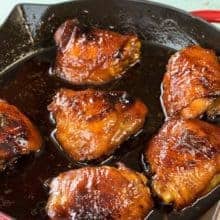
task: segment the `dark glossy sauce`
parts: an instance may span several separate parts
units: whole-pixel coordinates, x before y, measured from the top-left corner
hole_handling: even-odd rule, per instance
[[[88,87],[84,86],[73,86],[49,74],[49,69],[53,62],[54,50],[39,54],[20,64],[1,78],[0,97],[15,105],[32,120],[39,129],[44,139],[44,146],[41,152],[36,155],[21,159],[16,167],[8,171],[0,176],[0,210],[18,219],[24,220],[35,219],[47,219],[45,207],[48,196],[48,183],[52,177],[56,176],[61,172],[74,168],[84,166],[87,164],[78,164],[71,161],[60,148],[53,138],[52,131],[54,130],[54,126],[51,121],[47,106],[50,102],[57,89],[64,87],[75,89],[84,89]],[[124,76],[120,79],[106,85],[97,87],[98,89],[113,90],[125,90],[132,96],[141,98],[149,108],[150,113],[143,130],[124,143],[112,156],[101,162],[95,161],[95,164],[100,163],[113,165],[120,161],[124,163],[129,167],[142,172],[144,171],[144,167],[141,161],[141,156],[147,142],[163,123],[164,118],[160,103],[160,85],[168,58],[174,51],[167,48],[163,48],[153,45],[143,45],[143,52],[141,62],[134,67]],[[211,207],[220,196],[220,191],[218,188],[215,192],[211,193],[209,197],[202,200],[194,206],[189,208],[182,212],[176,214],[173,212],[167,216],[170,219],[194,219],[201,215]],[[158,206],[150,215],[149,219],[162,219],[166,212]]]

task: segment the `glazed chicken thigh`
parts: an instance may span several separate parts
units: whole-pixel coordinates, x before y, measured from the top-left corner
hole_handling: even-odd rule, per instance
[[[23,155],[29,154],[31,152],[35,152],[39,150],[42,144],[42,140],[40,135],[37,130],[25,115],[24,115],[14,106],[7,103],[6,101],[0,100],[0,172],[4,170],[10,163],[14,161],[18,158]]]
[[[149,163],[153,174],[154,174],[152,183],[153,189],[160,198],[166,203],[174,203],[174,206],[178,209],[189,205],[198,198],[204,195],[220,183],[220,128],[211,124],[195,119],[179,119],[181,120],[173,119],[167,121],[160,130],[159,132],[149,143],[145,153],[146,159]]]
[[[142,174],[133,171],[120,164],[119,168],[105,166],[97,167],[87,167],[62,173],[57,177],[53,179],[50,185],[50,194],[47,206],[47,213],[51,220],[69,220],[73,219],[77,220],[82,219],[93,220],[91,219],[103,220],[107,219],[122,220],[139,220],[143,219],[151,209],[153,205],[148,187],[146,186],[147,180]]]
[[[54,37],[57,45],[57,54],[55,64],[52,73],[74,84],[101,84],[106,83],[114,79],[121,77],[125,71],[139,61],[141,44],[139,39],[134,35],[123,35],[112,31],[99,29],[94,27],[88,28],[82,27],[77,20],[68,20],[60,26],[56,32]]]
[[[128,139],[130,135],[137,133],[143,126],[148,109],[141,101],[133,99],[125,92],[110,92],[98,91],[90,89],[83,91],[75,91],[67,89],[61,89],[56,95],[48,108],[52,114],[56,122],[56,131],[55,136],[61,146],[74,160],[79,161],[98,159],[103,156],[108,155],[114,151],[124,140]]]
[[[170,58],[164,78],[162,84],[163,91],[162,96],[162,100],[164,107],[165,112],[168,117],[177,114],[184,118],[196,118],[200,116],[206,112],[207,116],[212,118],[220,114],[220,64],[218,59],[214,52],[210,50],[201,48],[200,46],[190,46],[176,53]]]

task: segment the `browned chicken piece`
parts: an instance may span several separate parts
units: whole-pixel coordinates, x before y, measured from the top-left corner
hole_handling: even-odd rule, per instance
[[[112,92],[97,91],[89,89],[84,91],[75,91],[67,89],[61,89],[56,95],[52,103],[48,106],[48,110],[52,113],[56,122],[56,131],[55,136],[59,143],[63,148],[74,160],[79,161],[98,159],[101,157],[111,154],[122,142],[129,138],[129,136],[138,132],[142,127],[144,123],[146,115],[148,111],[146,106],[141,101],[133,99],[125,92],[116,91]]]
[[[39,150],[42,144],[42,140],[40,135],[37,130],[25,115],[24,115],[14,106],[7,103],[6,101],[0,100],[0,171],[3,171],[7,166],[9,164],[14,161],[18,158],[23,155],[29,154],[31,152],[35,152]]]
[[[164,77],[162,85],[163,87],[162,101],[164,106],[165,113],[169,116],[178,114],[184,118],[196,118],[206,113],[210,118],[220,115],[220,97],[219,99],[220,91],[220,64],[218,58],[212,50],[204,49],[199,46],[190,46],[174,54],[170,59],[168,63],[167,70]]]
[[[146,159],[149,163],[153,174],[154,174],[152,185],[155,192],[165,203],[173,203],[177,209],[182,208],[189,205],[197,199],[210,191],[220,183],[220,128],[211,124],[195,119],[173,119],[166,122],[156,136],[151,140],[145,153]]]
[[[93,219],[108,220],[106,219],[123,220],[140,220],[144,218],[152,208],[153,204],[150,193],[149,188],[146,186],[147,180],[145,176],[137,172],[131,170],[120,164],[118,168],[106,166],[94,167],[86,167],[62,173],[57,177],[53,179],[50,185],[50,194],[47,206],[47,212],[50,219],[55,220],[87,219],[88,220]]]
[[[108,30],[104,30],[92,27],[90,28],[80,27],[78,20],[68,20],[59,27],[54,36],[57,47],[57,54],[55,64],[52,73],[74,84],[103,84],[122,76],[127,69],[135,64],[139,61],[140,55],[141,42],[136,35],[124,35],[114,32]]]

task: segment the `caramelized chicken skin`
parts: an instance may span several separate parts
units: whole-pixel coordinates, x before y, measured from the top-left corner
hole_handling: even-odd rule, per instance
[[[0,171],[3,171],[11,161],[13,161],[22,155],[28,154],[32,152],[38,151],[41,147],[42,141],[41,137],[37,130],[29,120],[26,116],[25,116],[14,106],[7,103],[6,101],[0,100]]]
[[[176,53],[170,58],[164,78],[162,83],[163,89],[162,99],[165,111],[168,117],[176,114],[180,114],[184,118],[195,118],[201,115],[206,112],[208,116],[213,117],[220,114],[220,98],[218,98],[220,94],[220,64],[218,59],[214,52],[210,50],[201,48],[200,46],[190,46]]]
[[[132,99],[126,92],[110,92],[98,91],[89,89],[84,91],[75,91],[67,89],[61,89],[56,95],[52,103],[48,107],[49,111],[51,111],[56,121],[56,138],[65,151],[74,159],[78,161],[97,159],[103,156],[108,155],[114,151],[124,140],[128,139],[130,135],[134,134],[140,130],[144,123],[147,112],[147,108],[141,101]]]
[[[151,140],[145,153],[146,159],[149,163],[154,174],[152,185],[154,190],[161,199],[166,203],[174,203],[175,208],[182,208],[185,206],[189,205],[201,196],[205,194],[220,183],[220,128],[208,123],[195,119],[179,119],[181,120],[173,119],[166,122],[156,136]]]
[[[147,179],[141,174],[133,171],[120,164],[119,168],[105,166],[97,167],[87,167],[62,173],[57,177],[53,179],[50,185],[50,194],[47,206],[47,212],[51,220],[72,219],[101,219],[134,220],[143,219],[151,209],[153,205],[148,187],[146,185]]]
[[[140,50],[141,44],[139,39],[134,35],[122,35],[118,33],[107,30],[104,30],[92,27],[86,29],[80,26],[78,20],[68,20],[59,27],[54,36],[56,43],[58,47],[57,51],[57,55],[53,72],[58,76],[74,84],[103,84],[120,77],[128,68],[138,62],[140,57]]]

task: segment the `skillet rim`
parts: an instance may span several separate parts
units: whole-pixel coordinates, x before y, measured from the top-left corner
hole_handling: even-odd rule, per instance
[[[218,32],[220,33],[220,28],[219,28],[213,24],[208,22],[205,20],[201,18],[191,14],[190,12],[173,6],[162,3],[150,1],[148,0],[125,0],[131,2],[143,3],[149,5],[151,5],[163,8],[164,9],[166,9],[177,12],[184,15],[196,20],[214,29]],[[66,4],[70,3],[87,1],[89,0],[65,0],[64,2],[52,4],[36,3],[20,3],[13,6],[9,12],[7,16],[1,24],[0,27],[0,31],[1,33],[1,28],[6,24],[9,18],[14,12],[17,8],[21,8],[24,6],[35,6],[44,7],[57,6]],[[23,18],[25,19],[24,15],[22,13]]]

